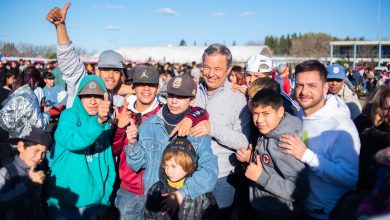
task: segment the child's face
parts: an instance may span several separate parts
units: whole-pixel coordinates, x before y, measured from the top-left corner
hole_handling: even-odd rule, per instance
[[[87,112],[88,114],[92,116],[97,114],[98,113],[98,109],[99,105],[103,100],[103,96],[97,95],[84,95],[80,96],[81,101],[83,106]]]
[[[180,180],[187,175],[187,171],[186,173],[181,166],[176,163],[175,158],[170,158],[172,159],[167,160],[164,165],[165,172],[169,180],[173,182],[176,182]]]
[[[188,97],[184,97],[171,94],[168,94],[167,103],[168,108],[171,113],[174,114],[180,114],[184,112],[190,106],[191,102],[192,99]]]
[[[50,79],[51,78],[45,78],[44,81],[46,85],[46,87],[48,87],[49,88],[54,86],[54,81],[55,83],[54,78]]]
[[[29,167],[34,167],[41,163],[46,153],[46,146],[39,144],[27,147],[27,148],[24,147],[24,143],[21,141],[19,141],[17,145],[20,159],[24,161]]]
[[[270,106],[257,106],[256,108],[252,109],[252,115],[253,121],[255,125],[258,129],[260,133],[265,134],[267,134],[277,127],[281,120],[283,116],[284,112],[284,108],[282,107],[281,107],[277,110],[274,109]]]

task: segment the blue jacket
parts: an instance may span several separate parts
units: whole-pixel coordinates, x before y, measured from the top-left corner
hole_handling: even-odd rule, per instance
[[[125,149],[127,154],[126,159],[127,163],[132,170],[137,172],[145,168],[144,177],[143,175],[146,193],[153,184],[159,181],[159,171],[162,158],[163,152],[169,142],[169,135],[164,126],[164,122],[162,116],[162,109],[155,115],[151,116],[143,123],[141,125],[138,130],[139,138],[137,143],[133,145],[128,145]],[[211,140],[210,136],[203,136],[199,138],[189,136],[187,137],[192,144],[198,156],[198,168],[191,177],[186,180],[185,185],[178,190],[184,198],[187,197],[193,199],[204,193],[210,192],[213,190],[217,180],[218,174],[218,169],[217,158],[213,153],[211,149]]]

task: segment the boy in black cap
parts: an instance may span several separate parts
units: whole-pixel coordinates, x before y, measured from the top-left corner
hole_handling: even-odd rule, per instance
[[[162,108],[163,104],[159,102],[156,96],[159,86],[159,73],[156,67],[145,65],[138,65],[134,68],[133,75],[133,82],[132,87],[135,94],[127,98],[127,104],[121,109],[114,108],[116,112],[117,120],[112,146],[114,155],[119,157],[119,169],[120,187],[117,193],[116,205],[120,211],[121,219],[139,219],[143,214],[142,206],[138,204],[143,204],[145,199],[144,195],[145,193],[142,178],[143,172],[133,172],[126,163],[126,153],[124,149],[127,146],[126,129],[132,119],[136,126],[140,126],[147,118],[156,114]],[[185,126],[182,130],[188,131],[196,121],[203,120],[207,120],[207,112],[200,108],[195,108],[188,112],[185,120],[189,121],[189,125]],[[179,134],[186,133],[183,131],[178,131]]]
[[[194,99],[197,87],[195,81],[187,74],[184,75],[171,78],[168,83],[167,90],[168,95],[167,104],[162,107],[156,114],[149,117],[146,121],[142,123],[138,130],[134,122],[132,120],[126,131],[127,134],[128,144],[125,148],[126,152],[126,162],[133,171],[138,172],[143,172],[144,191],[148,191],[151,186],[159,180],[159,174],[160,164],[164,150],[171,139],[169,134],[174,130],[176,125],[193,109],[190,105]],[[185,199],[194,199],[204,193],[211,192],[217,180],[218,170],[217,159],[211,149],[211,139],[208,135],[197,137],[188,135],[187,138],[194,148],[198,157],[197,163],[199,167],[186,180],[183,186],[176,190],[160,195],[163,197],[162,202],[166,208],[165,213],[175,213],[181,206]]]
[[[51,144],[51,136],[40,128],[32,127],[30,134],[21,138],[10,139],[9,142],[16,145],[19,154],[15,156],[13,161],[0,169],[0,219],[31,219],[43,219],[44,215],[41,204],[40,193],[40,189],[45,179],[45,175],[44,171],[37,171],[36,168],[43,160],[46,154],[46,150]]]
[[[187,178],[191,176],[193,172],[197,169],[197,156],[194,148],[189,140],[185,138],[177,138],[169,143],[164,151],[160,168],[160,180],[149,189],[147,196],[145,211],[145,219],[210,219],[218,208],[217,207],[216,201],[212,193],[210,192],[200,195],[194,199],[189,198],[185,198],[182,204],[177,212],[170,215],[164,212],[164,207],[162,205],[162,199],[161,194],[175,191],[183,186]]]

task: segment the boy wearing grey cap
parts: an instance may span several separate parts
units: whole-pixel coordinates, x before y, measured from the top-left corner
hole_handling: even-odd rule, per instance
[[[82,78],[87,75],[87,72],[67,33],[65,23],[67,11],[70,6],[69,1],[62,9],[55,7],[47,15],[46,19],[55,25],[58,43],[57,52],[58,65],[63,74],[63,80],[66,82],[68,95],[67,108],[71,107],[77,92],[77,89]],[[109,97],[114,106],[121,106],[123,102],[123,97],[117,95],[119,94],[126,95],[131,92],[131,86],[120,84],[120,77],[124,74],[123,57],[118,53],[112,50],[106,50],[99,55],[98,62],[98,73],[95,74],[102,78],[109,93]]]

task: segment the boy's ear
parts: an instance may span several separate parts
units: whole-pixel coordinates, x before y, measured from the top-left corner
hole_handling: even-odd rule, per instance
[[[16,147],[17,145],[17,148],[19,152],[23,152],[25,148],[24,147],[24,142],[22,141],[18,141]]]
[[[279,109],[277,110],[277,114],[279,118],[282,118],[284,114],[285,111],[283,106],[279,107]]]

